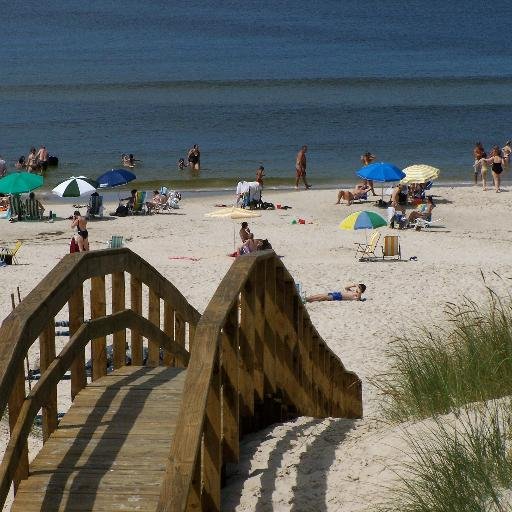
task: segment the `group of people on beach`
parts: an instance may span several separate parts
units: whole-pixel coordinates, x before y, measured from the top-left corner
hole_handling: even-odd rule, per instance
[[[501,192],[501,176],[505,168],[508,168],[510,163],[510,156],[512,152],[512,141],[508,140],[503,148],[498,145],[493,146],[489,156],[485,150],[482,142],[476,142],[473,149],[474,165],[474,184],[478,185],[478,174],[480,173],[483,191],[487,191],[487,173],[490,165],[492,173],[495,191],[497,193]]]
[[[187,166],[191,171],[199,172],[201,167],[200,162],[201,153],[198,145],[194,144],[187,152],[187,159],[180,158],[178,162],[178,170],[184,170]]]
[[[49,162],[49,155],[48,151],[44,145],[41,145],[38,151],[35,147],[31,147],[27,157],[21,155],[15,164],[15,169],[24,169],[31,173],[41,173],[47,170]]]

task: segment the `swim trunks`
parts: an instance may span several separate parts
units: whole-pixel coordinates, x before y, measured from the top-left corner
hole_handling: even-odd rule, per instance
[[[304,169],[296,168],[296,175],[297,177],[301,177],[306,176],[306,171]]]
[[[341,301],[343,300],[341,292],[331,292],[327,294],[331,297],[331,300],[336,301]]]

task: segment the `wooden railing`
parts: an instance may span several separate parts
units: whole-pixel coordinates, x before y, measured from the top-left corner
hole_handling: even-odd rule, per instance
[[[200,315],[171,283],[139,256],[127,249],[115,249],[67,255],[3,322],[0,328],[0,417],[4,413],[8,402],[11,437],[0,467],[0,507],[4,503],[12,481],[15,486],[28,475],[28,461],[27,438],[37,411],[43,407],[43,441],[57,428],[57,385],[67,370],[71,370],[71,399],[86,386],[85,347],[91,341],[92,381],[107,374],[106,336],[113,333],[113,367],[118,368],[126,364],[126,328],[131,330],[130,343],[132,365],[143,365],[143,337],[148,339],[147,366],[160,365],[160,350],[163,349],[163,363],[170,366],[186,366],[189,356],[185,348],[187,335],[190,347]],[[26,397],[23,362],[30,348],[39,337],[41,379]],[[67,304],[71,339],[56,357],[55,336],[55,318]],[[84,282],[90,279],[90,320],[84,321]],[[147,311],[143,317],[143,284],[147,286]],[[106,278],[111,274],[111,300],[107,301]],[[129,290],[126,289],[125,273],[130,275]],[[107,316],[107,306],[111,306],[111,314]]]
[[[162,484],[158,512],[184,512],[189,510],[220,511],[221,472],[224,462],[237,462],[239,455],[239,439],[241,435],[294,415],[352,417],[362,417],[361,383],[356,374],[347,371],[337,356],[329,349],[312,324],[291,276],[272,250],[237,258],[221,283],[197,326],[185,383],[180,412],[170,452],[165,478]]]

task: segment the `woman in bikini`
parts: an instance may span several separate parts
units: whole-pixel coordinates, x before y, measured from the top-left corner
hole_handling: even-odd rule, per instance
[[[89,250],[89,246],[87,226],[87,219],[81,215],[79,211],[74,211],[71,228],[77,227],[77,233],[76,240],[79,247],[80,252],[87,251]]]
[[[491,170],[492,170],[495,188],[495,192],[497,193],[501,192],[500,186],[501,184],[501,175],[503,171],[504,160],[502,155],[502,151],[499,146],[495,145],[492,150],[490,158],[481,158],[478,163],[481,164],[484,162],[491,164]]]

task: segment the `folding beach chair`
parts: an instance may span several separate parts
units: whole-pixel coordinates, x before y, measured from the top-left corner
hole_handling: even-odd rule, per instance
[[[22,202],[19,194],[12,194],[9,198],[9,207],[11,214],[11,219],[17,217],[18,220],[21,221],[24,219],[25,215],[24,206]]]
[[[11,249],[7,247],[0,247],[0,260],[8,265],[13,263],[18,265],[18,261],[16,255],[19,250],[24,243],[18,240],[13,248]]]
[[[130,212],[133,214],[142,213],[146,213],[146,192],[142,191],[138,191],[136,194],[134,202]]]
[[[399,242],[399,237],[396,235],[385,235],[384,238],[384,242],[382,248],[382,258],[384,259],[388,257],[393,258],[398,257],[397,259],[401,260],[401,250]]]
[[[108,247],[113,249],[116,248],[120,248],[124,246],[123,241],[123,236],[117,235],[112,235],[112,239],[108,241]]]
[[[375,252],[376,248],[381,236],[378,231],[374,231],[370,236],[369,243],[365,244],[356,243],[357,247],[356,248],[356,253],[355,257],[361,256],[359,258],[360,261],[368,260],[371,256],[376,257]]]
[[[36,198],[32,199],[28,198],[25,202],[25,220],[42,220],[43,216],[43,209],[41,204]]]
[[[93,194],[90,197],[86,215],[87,218],[95,217],[96,216],[103,217],[103,196]]]

